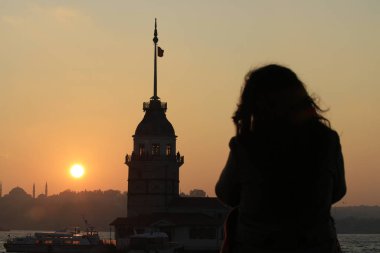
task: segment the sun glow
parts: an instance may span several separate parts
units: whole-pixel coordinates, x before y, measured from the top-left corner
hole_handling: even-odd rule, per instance
[[[82,177],[84,175],[85,171],[84,167],[80,164],[73,164],[75,165],[71,166],[70,171],[71,176],[78,179]]]

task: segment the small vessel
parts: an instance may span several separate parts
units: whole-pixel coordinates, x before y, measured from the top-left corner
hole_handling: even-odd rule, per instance
[[[80,233],[79,229],[75,227],[74,231],[66,232],[37,232],[33,235],[29,235],[22,237],[9,238],[4,245],[6,252],[14,252],[37,253],[106,253],[111,252],[115,249],[114,245],[109,242],[107,243],[99,238],[98,232],[91,228],[87,229],[86,233]]]

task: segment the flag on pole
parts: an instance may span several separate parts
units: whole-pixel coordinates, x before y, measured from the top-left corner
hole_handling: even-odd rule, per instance
[[[158,47],[158,52],[157,53],[158,57],[163,57],[164,53],[164,50],[162,48]]]

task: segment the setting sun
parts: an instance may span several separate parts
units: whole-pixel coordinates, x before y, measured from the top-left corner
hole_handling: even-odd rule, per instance
[[[85,171],[83,166],[80,164],[74,164],[70,169],[70,173],[72,177],[76,178],[80,178],[84,175]]]

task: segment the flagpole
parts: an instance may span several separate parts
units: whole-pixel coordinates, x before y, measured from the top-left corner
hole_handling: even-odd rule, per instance
[[[154,94],[152,98],[155,100],[159,99],[157,95],[157,44],[158,40],[157,33],[157,22],[155,17],[155,23],[154,36],[153,40],[154,44]]]

